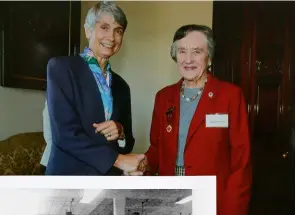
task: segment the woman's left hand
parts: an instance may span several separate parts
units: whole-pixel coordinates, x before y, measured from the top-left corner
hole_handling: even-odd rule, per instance
[[[112,120],[108,121],[106,121],[102,123],[94,123],[93,126],[96,130],[94,131],[97,133],[99,133],[105,136],[108,141],[113,141],[119,139],[123,132],[123,126],[119,123]]]

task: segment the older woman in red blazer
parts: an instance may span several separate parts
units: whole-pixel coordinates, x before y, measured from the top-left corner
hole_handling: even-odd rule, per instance
[[[201,25],[186,25],[176,31],[171,49],[171,56],[176,63],[182,78],[179,82],[164,88],[157,93],[155,100],[150,136],[152,144],[146,154],[146,159],[138,169],[144,171],[149,169],[149,173],[163,176],[186,175],[217,175],[217,215],[246,215],[248,211],[251,181],[250,144],[247,113],[243,95],[239,87],[217,79],[208,73],[214,53],[214,43],[211,29]]]

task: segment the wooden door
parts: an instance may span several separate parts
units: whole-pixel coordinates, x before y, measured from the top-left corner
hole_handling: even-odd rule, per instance
[[[290,118],[294,119],[294,99],[292,99],[294,94],[294,47],[294,21],[293,17],[294,13],[294,2],[214,2],[213,30],[216,43],[216,52],[214,60],[213,71],[214,75],[223,80],[226,80],[238,85],[242,88],[246,100],[249,117],[251,135],[252,139],[269,140],[273,140],[283,136],[284,131],[290,130],[293,125]]]
[[[220,79],[223,80],[229,81],[238,85],[241,85],[241,79],[240,74],[241,66],[240,62],[241,48],[243,37],[243,19],[244,5],[240,2],[220,2],[218,1],[214,3],[214,12],[213,27],[214,39],[216,44],[215,49],[215,55],[213,61],[213,74]]]
[[[294,28],[290,28],[291,8],[293,4],[286,2],[271,2],[265,3],[255,2],[253,8],[255,17],[253,27],[253,35],[252,66],[252,75],[253,83],[251,96],[254,97],[254,104],[252,104],[254,113],[251,123],[253,124],[253,128],[252,132],[255,139],[266,141],[278,140],[280,138],[286,138],[282,132],[287,129],[291,129],[288,121],[288,117],[292,117],[289,107],[291,95],[293,90],[291,89],[292,81],[289,77],[291,73],[291,64],[294,64],[290,56],[293,51],[292,45],[290,40],[291,34]]]

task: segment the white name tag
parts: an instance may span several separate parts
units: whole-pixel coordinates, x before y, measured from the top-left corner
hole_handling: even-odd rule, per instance
[[[219,127],[228,128],[228,114],[207,114],[206,117],[206,127],[210,128]]]

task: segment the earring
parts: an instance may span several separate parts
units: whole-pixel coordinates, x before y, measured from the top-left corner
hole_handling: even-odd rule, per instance
[[[211,62],[208,62],[208,71],[211,71]]]

